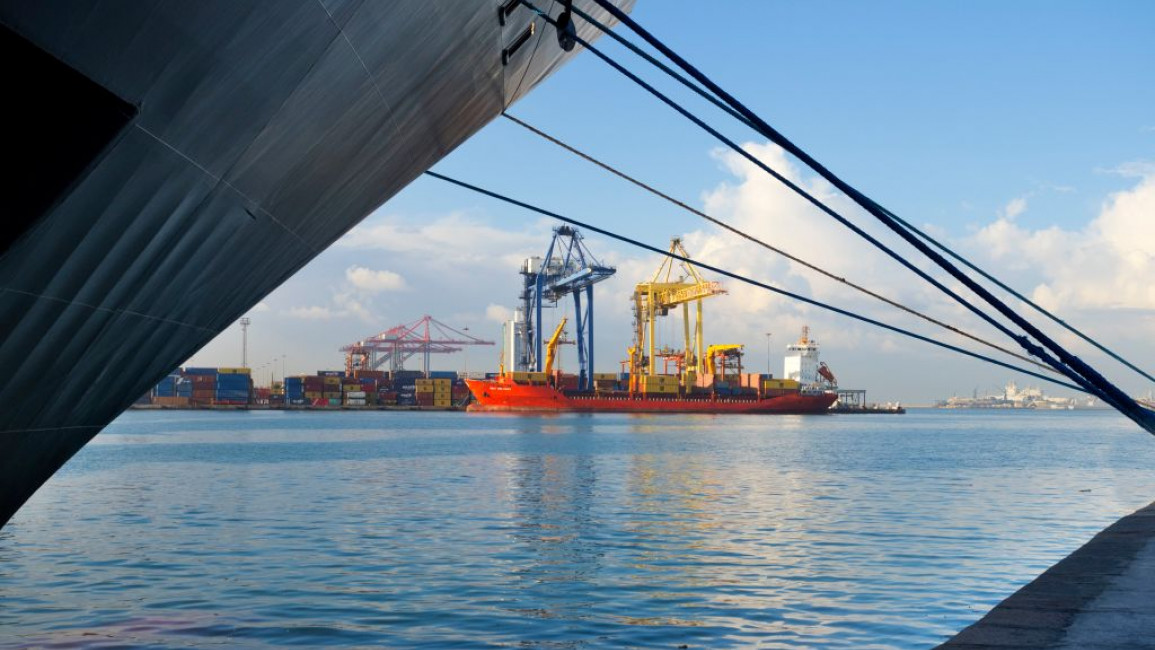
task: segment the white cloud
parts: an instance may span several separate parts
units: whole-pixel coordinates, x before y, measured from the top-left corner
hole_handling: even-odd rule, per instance
[[[290,317],[306,320],[331,320],[334,316],[333,311],[326,307],[320,306],[309,306],[307,307],[295,307],[290,309],[286,312]]]
[[[490,304],[486,307],[485,316],[487,320],[499,323],[504,323],[512,319],[513,314],[512,310],[504,306],[496,304]]]
[[[1119,174],[1140,178],[1134,187],[1110,195],[1100,208],[1098,215],[1082,229],[1066,230],[1055,227],[1036,230],[1025,229],[1001,218],[983,228],[974,236],[972,244],[992,261],[1015,270],[1030,270],[1040,278],[1032,293],[1032,298],[1049,309],[1155,309],[1155,210],[1155,167],[1147,164],[1129,164],[1118,167]]]
[[[359,266],[352,266],[345,270],[346,280],[356,288],[369,293],[376,293],[384,291],[395,291],[407,288],[405,280],[400,274],[386,270],[375,270]]]
[[[266,312],[271,309],[267,303],[262,301],[256,304],[250,311],[252,313],[257,313]]]
[[[549,238],[550,229],[555,223],[549,220],[540,220],[518,230],[502,229],[460,212],[456,212],[441,217],[423,220],[390,216],[364,223],[354,228],[336,243],[335,247],[365,250],[380,250],[445,266],[456,266],[486,264],[510,265],[515,268],[525,256],[539,253]]]
[[[1002,218],[1009,220],[1013,220],[1027,209],[1027,197],[1023,196],[1011,200],[1002,210]]]

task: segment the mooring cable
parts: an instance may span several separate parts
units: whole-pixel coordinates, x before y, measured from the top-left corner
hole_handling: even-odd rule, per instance
[[[934,318],[929,315],[879,294],[776,247],[657,189],[545,132],[508,113],[501,113],[505,118],[547,141],[658,197],[727,231],[813,271],[891,306],[911,314],[935,325],[1050,372],[1057,372],[1052,368],[1032,359]]]
[[[905,267],[1008,336],[1017,341],[1031,354],[1039,358],[1093,394],[1114,406],[1118,400],[1113,396],[1071,369],[1025,337],[1017,334],[896,252],[869,234],[783,175],[770,167],[685,108],[605,54],[577,34],[572,37],[605,63],[742,156],[816,207],[856,233]],[[556,28],[558,22],[527,0],[519,1]],[[1155,432],[1155,418],[1150,425]]]
[[[1124,358],[1098,341],[1030,299],[921,230],[880,205],[878,207],[904,227],[986,279],[1118,362],[1149,380],[1155,382],[1155,377]],[[673,69],[576,6],[571,10],[584,20],[592,24],[602,33],[608,36],[672,78],[746,126],[761,134],[757,126],[740,113],[729,106],[700,86]]]
[[[1011,287],[921,230],[896,215],[884,207],[880,206],[892,218],[909,230],[981,276],[994,284],[1092,346],[1150,381],[1155,382],[1155,377],[1119,355],[1115,352]]]
[[[957,353],[977,359],[1070,389],[1086,393],[1090,392],[1081,387],[950,344],[844,309],[783,289],[758,281],[741,274],[670,252],[666,249],[650,245],[640,241],[499,193],[432,171],[425,171],[426,175],[491,198],[594,232],[635,247],[688,263],[738,281],[862,322]]]
[[[1100,397],[1148,431],[1155,434],[1155,414],[1140,406],[1130,397],[1088,364],[1062,346],[1012,309],[1001,300],[960,270],[888,215],[887,211],[826,168],[681,57],[608,0],[592,0],[628,27],[693,78],[749,120],[760,133],[792,154],[841,191],[912,246],[921,252],[1027,334],[1015,334],[992,318],[983,318],[1015,340],[1029,353],[1042,359]],[[957,302],[974,311],[969,303],[953,292],[949,293]],[[944,284],[931,282],[942,291],[948,292]],[[1046,353],[1042,345],[1054,353],[1057,359]],[[586,48],[596,52],[595,48],[582,41]],[[1039,341],[1042,346],[1031,341],[1027,335]],[[613,65],[603,54],[598,57]],[[613,66],[624,73],[622,66]],[[520,0],[525,5],[529,0]]]

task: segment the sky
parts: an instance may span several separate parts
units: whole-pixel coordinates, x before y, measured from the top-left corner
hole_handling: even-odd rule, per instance
[[[639,0],[633,17],[843,179],[1151,373],[1155,368],[1155,41],[1155,4],[1147,2],[808,2]],[[545,253],[555,222],[423,176],[384,205],[250,311],[248,357],[259,379],[344,366],[340,346],[426,315],[498,344],[434,359],[434,369],[497,370],[502,323],[517,300],[520,260]],[[841,276],[1002,345],[997,332],[585,52],[563,67],[511,108],[512,114],[727,222]],[[971,350],[981,348],[742,241],[585,163],[499,117],[435,166],[434,170],[662,247],[677,235],[695,258]],[[727,279],[728,294],[706,302],[706,338],[713,343],[746,343],[746,367],[781,375],[783,350],[807,324],[843,388],[866,388],[869,400],[916,403],[1040,382]],[[597,287],[597,371],[616,371],[630,341],[630,293],[661,263],[659,257],[590,233],[585,240],[601,261],[618,267],[617,275]],[[678,98],[753,154],[904,254],[915,254],[829,186],[773,145],[665,81],[606,38],[596,44]],[[1144,394],[1155,386],[1055,327],[1043,327],[1132,394]],[[235,324],[190,359],[192,365],[238,365],[241,357],[241,329]],[[662,340],[676,342],[679,323],[663,323]],[[921,260],[917,264],[954,288],[957,283]],[[562,369],[576,367],[573,348],[563,348]],[[550,331],[565,308],[544,317]],[[1070,395],[1069,391],[1044,385],[1049,394]]]

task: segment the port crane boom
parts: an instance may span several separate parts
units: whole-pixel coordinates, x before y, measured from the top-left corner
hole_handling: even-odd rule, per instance
[[[522,341],[519,358],[514,363],[516,370],[542,372],[545,359],[543,352],[544,340],[542,313],[544,306],[556,306],[560,300],[572,295],[574,302],[574,319],[578,359],[578,388],[585,390],[592,389],[592,373],[594,364],[593,285],[609,278],[616,272],[615,268],[601,264],[592,254],[584,243],[580,232],[570,226],[561,226],[554,229],[554,235],[543,258],[531,257],[522,266],[523,288],[521,298],[525,323],[524,331],[518,333]]]
[[[670,309],[682,308],[684,342],[685,347],[678,357],[683,372],[695,371],[701,375],[708,369],[704,346],[702,300],[726,293],[719,283],[705,280],[693,264],[666,256],[649,281],[637,284],[633,296],[635,304],[635,344],[629,351],[631,376],[656,373],[656,357],[661,355],[655,348],[655,327],[658,316],[668,316]],[[668,253],[686,258],[690,258],[680,238],[672,238]],[[692,303],[695,307],[695,315],[691,321],[689,308]]]
[[[411,323],[399,325],[365,339],[340,348],[346,355],[346,371],[351,373],[355,370],[375,370],[385,366],[392,372],[403,369],[405,361],[417,354],[421,355],[423,372],[428,376],[431,355],[460,352],[465,345],[494,345],[494,341],[486,341],[457,330],[427,315]]]

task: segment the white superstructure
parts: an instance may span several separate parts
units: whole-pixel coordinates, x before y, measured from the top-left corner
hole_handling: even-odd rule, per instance
[[[524,312],[521,308],[515,308],[513,319],[506,323],[504,349],[506,357],[504,361],[505,368],[509,371],[525,371],[529,370],[527,325]]]
[[[788,345],[784,363],[783,378],[799,381],[804,387],[820,383],[819,368],[819,347],[817,342],[809,337],[809,326],[804,326],[799,340],[795,343]]]

